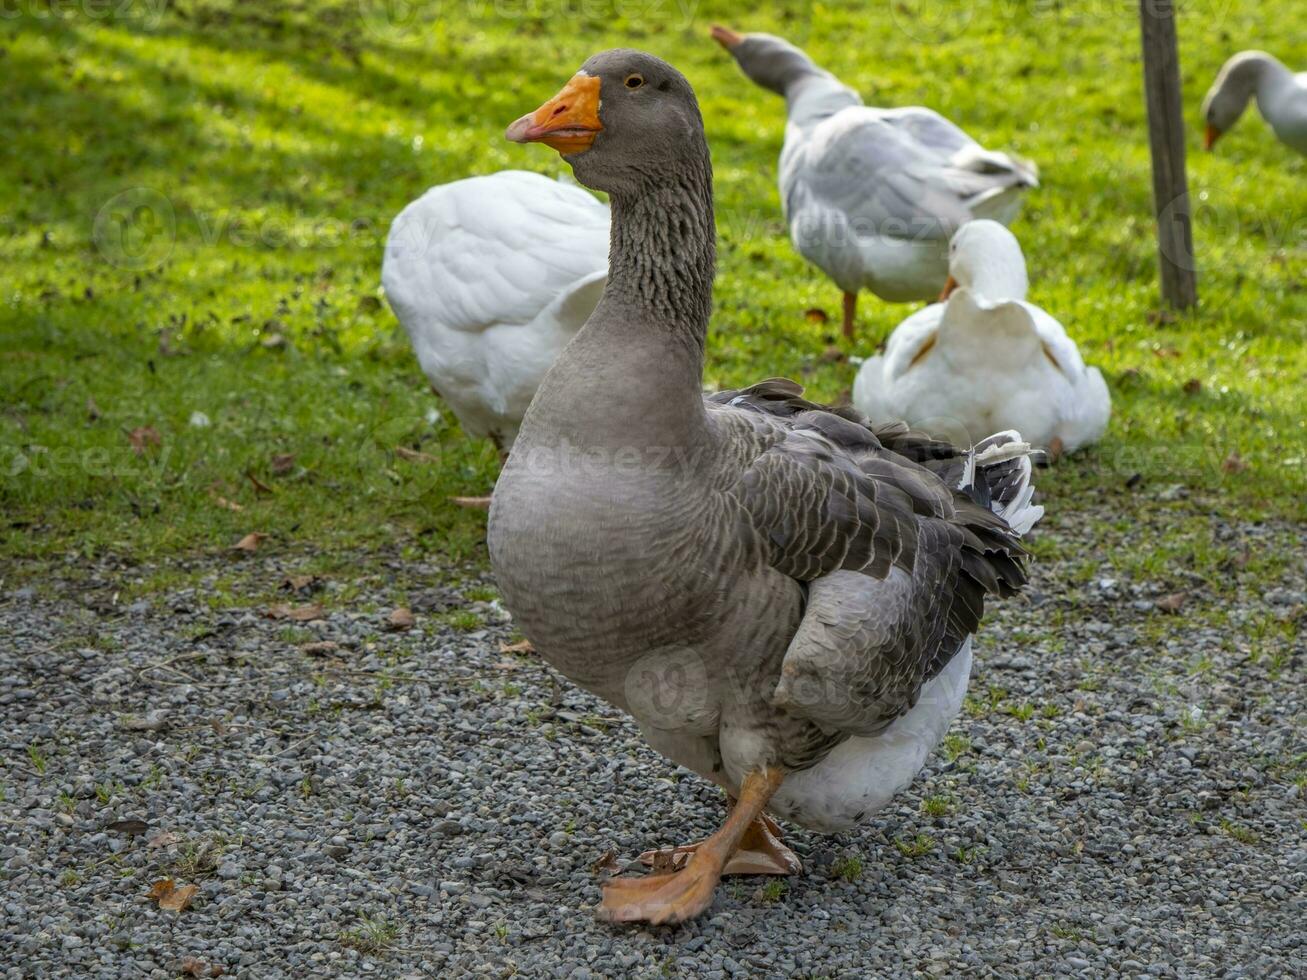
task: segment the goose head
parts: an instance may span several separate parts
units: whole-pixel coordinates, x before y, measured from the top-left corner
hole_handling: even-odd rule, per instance
[[[539,142],[558,150],[572,167],[578,180],[586,186],[613,194],[628,193],[707,160],[708,152],[698,105],[692,87],[680,72],[652,55],[629,49],[614,49],[591,56],[556,96],[510,125],[505,134],[508,140],[521,143]]]
[[[1218,139],[1237,122],[1256,90],[1266,65],[1271,59],[1271,55],[1258,51],[1243,51],[1226,61],[1205,97],[1202,106],[1205,129],[1204,148],[1210,151]]]
[[[820,72],[807,54],[789,42],[779,37],[763,33],[740,34],[726,27],[716,25],[711,28],[711,36],[734,57],[742,71],[757,85],[784,96],[789,85],[800,77]]]
[[[956,288],[966,288],[972,293],[990,300],[1023,300],[1029,288],[1025,260],[1018,240],[1004,225],[992,220],[982,219],[966,223],[954,234],[949,247],[949,276],[939,300],[944,301]]]

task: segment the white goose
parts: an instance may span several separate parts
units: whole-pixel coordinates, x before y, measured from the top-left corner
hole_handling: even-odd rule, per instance
[[[510,447],[543,375],[596,306],[608,274],[609,208],[581,188],[524,171],[506,171],[435,186],[405,208],[392,223],[385,250],[381,277],[389,303],[408,334],[424,374],[470,436],[492,438],[503,456]],[[488,506],[488,498],[458,498],[460,504]]]
[[[876,423],[901,420],[974,443],[993,429],[1018,428],[1031,445],[1069,452],[1101,437],[1110,415],[1110,398],[1099,369],[1085,366],[1076,346],[1058,321],[1039,307],[1025,301],[1028,284],[1025,261],[1016,237],[995,221],[981,220],[964,225],[951,240],[947,298],[918,311],[900,324],[889,339],[884,355],[868,359],[861,368],[853,386],[853,404]]]
[[[1270,54],[1251,50],[1237,53],[1225,63],[1205,98],[1202,109],[1206,127],[1205,148],[1211,150],[1216,141],[1237,122],[1250,100],[1255,97],[1261,114],[1281,142],[1300,153],[1307,155],[1307,72],[1294,73]]]
[[[861,97],[789,42],[765,33],[738,34],[718,25],[711,33],[756,84],[786,97],[788,118],[779,166],[781,200],[796,250],[830,277],[844,291],[843,332],[851,338],[858,290],[867,289],[886,301],[900,302],[934,298],[946,280],[948,239],[959,226],[975,218],[991,218],[1006,224],[1016,216],[1024,190],[1038,186],[1036,167],[1009,154],[987,150],[950,121],[927,107],[880,109],[863,105]]]

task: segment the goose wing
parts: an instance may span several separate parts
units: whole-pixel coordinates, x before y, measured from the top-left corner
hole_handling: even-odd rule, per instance
[[[713,396],[728,447],[739,463],[738,473],[724,489],[740,505],[744,546],[761,549],[761,561],[806,585],[810,602],[787,655],[774,701],[826,730],[853,734],[877,732],[914,703],[922,685],[942,669],[980,622],[986,594],[1010,595],[1026,581],[1018,533],[990,507],[998,504],[1014,519],[1030,504],[1028,447],[1007,436],[1007,448],[982,445],[980,459],[897,425],[873,427],[851,410],[827,410],[803,399],[800,386],[777,379]]]
[[[924,108],[882,110],[858,106],[839,111],[812,132],[806,154],[793,166],[787,203],[791,213],[806,205],[844,215],[859,235],[873,234],[904,238],[946,239],[961,225],[976,216],[974,210],[989,199],[1014,187],[1036,186],[1037,180],[1033,168],[1001,153],[987,151],[944,117]]]

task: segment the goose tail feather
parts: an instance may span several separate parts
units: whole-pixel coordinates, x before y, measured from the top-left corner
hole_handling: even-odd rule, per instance
[[[990,436],[974,446],[967,455],[959,487],[1000,517],[1019,535],[1026,535],[1044,514],[1044,506],[1034,504],[1033,468],[1031,458],[1040,451],[1032,448],[1015,430],[1007,430]]]

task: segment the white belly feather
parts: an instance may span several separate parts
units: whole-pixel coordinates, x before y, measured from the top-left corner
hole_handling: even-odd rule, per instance
[[[967,688],[972,660],[970,637],[944,670],[923,687],[917,704],[882,733],[870,738],[854,737],[844,742],[814,768],[790,774],[768,805],[768,811],[810,829],[830,833],[846,830],[873,815],[913,781],[960,711]]]

